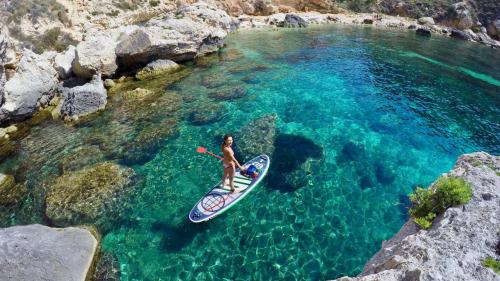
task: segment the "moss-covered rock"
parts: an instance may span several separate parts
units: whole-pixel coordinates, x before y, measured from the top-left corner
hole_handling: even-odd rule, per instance
[[[10,140],[5,138],[1,138],[0,141],[0,161],[2,161],[11,155],[15,150],[15,146]]]
[[[10,205],[14,204],[18,202],[22,199],[25,194],[27,190],[24,186],[20,184],[16,184],[14,177],[11,175],[0,174],[0,205]]]
[[[276,135],[276,122],[277,118],[275,114],[270,114],[251,121],[240,129],[240,132],[235,135],[235,140],[238,149],[245,159],[250,159],[260,154],[266,154],[271,157],[272,157],[274,150],[274,143]]]
[[[219,73],[212,73],[214,74],[209,74],[202,77],[202,79],[201,84],[205,87],[211,89],[216,88],[222,86],[227,83],[227,78],[226,76]]]
[[[117,215],[123,209],[124,205],[122,201],[126,199],[126,195],[131,194],[133,185],[135,182],[135,173],[132,169],[123,167],[117,164],[110,162],[103,162],[72,172],[68,172],[57,178],[47,187],[46,208],[45,214],[55,225],[62,226],[74,224],[81,224],[88,223],[102,226],[103,222]]]
[[[246,96],[246,91],[243,87],[239,86],[230,86],[226,87],[209,92],[209,97],[215,100],[222,101],[227,101],[242,98]]]
[[[62,159],[61,166],[63,173],[79,170],[84,167],[98,163],[104,161],[104,155],[98,146],[92,145],[90,146],[82,146],[77,148],[73,152]]]
[[[194,125],[204,125],[213,123],[221,120],[224,115],[226,111],[224,105],[219,103],[209,103],[203,105],[192,107],[187,120]]]
[[[237,49],[229,49],[225,50],[222,50],[221,53],[221,60],[224,61],[232,61],[241,59],[244,57],[242,53]]]
[[[147,162],[153,157],[166,141],[174,136],[178,134],[178,120],[174,118],[165,119],[158,123],[153,124],[142,129],[137,135],[132,142],[127,145],[124,151],[124,159],[127,164],[135,164]]]
[[[157,60],[155,61],[150,63],[145,67],[139,71],[137,72],[135,77],[140,80],[144,80],[156,77],[157,76],[163,75],[167,75],[174,72],[180,70],[181,66],[174,62],[170,60]]]
[[[195,60],[196,66],[201,67],[209,67],[220,62],[220,58],[218,54],[208,54],[210,55],[201,56],[196,58]]]

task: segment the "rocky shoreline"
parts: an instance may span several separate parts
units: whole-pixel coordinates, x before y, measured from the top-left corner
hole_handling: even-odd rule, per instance
[[[145,20],[106,22],[99,27],[82,24],[74,33],[79,42],[59,52],[49,51],[38,54],[28,49],[23,49],[2,30],[0,34],[0,123],[4,128],[0,128],[0,159],[7,158],[14,148],[10,142],[27,134],[28,127],[48,118],[61,119],[72,123],[106,108],[116,81],[124,81],[129,74],[142,82],[159,75],[172,75],[183,70],[182,63],[216,52],[223,46],[225,37],[238,29],[302,27],[319,24],[354,24],[397,29],[410,29],[423,36],[443,35],[482,43],[494,47],[500,47],[500,43],[490,38],[483,29],[476,33],[466,27],[465,31],[435,23],[433,18],[425,17],[417,19],[373,13],[336,13],[300,12],[283,7],[269,10],[270,15],[234,15],[212,5],[200,2],[176,7],[161,5],[150,14],[145,10]],[[427,248],[428,235],[446,233],[458,223],[473,224],[477,222],[478,213],[471,218],[460,219],[463,212],[454,207],[444,214],[437,229],[419,232],[409,221],[395,238],[383,245],[383,249],[368,263],[360,276],[353,279],[345,277],[338,280],[402,280],[437,280],[447,272],[439,271],[438,257],[454,260],[459,273],[476,280],[499,277],[479,265],[485,254],[492,254],[491,246],[496,238],[493,229],[482,237],[485,246],[477,249],[468,248],[460,244],[450,244],[449,251],[462,251],[477,258],[467,262],[448,256],[429,255],[435,259],[423,262],[404,251],[413,246],[396,246],[405,237],[421,237]],[[96,177],[99,171],[109,171],[96,178],[108,184],[94,193],[113,194],[109,198],[125,196],[133,191],[127,189],[135,178],[133,171],[115,163],[95,163],[99,149],[81,152],[78,167],[63,165],[63,172],[78,171],[73,174],[63,175],[47,187],[47,216],[54,225],[65,226],[81,220],[97,223],[102,209],[113,209],[117,206],[103,196],[95,201],[85,195],[89,176]],[[67,234],[87,241],[85,249],[68,253],[47,251],[47,259],[62,263],[72,261],[63,258],[67,256],[83,258],[67,272],[52,271],[41,265],[35,271],[18,265],[31,263],[31,256],[40,245],[35,243],[25,245],[27,256],[15,256],[10,246],[1,248],[5,253],[0,260],[0,280],[29,280],[23,276],[37,276],[53,280],[86,280],[93,271],[98,250],[98,239],[85,230],[72,228],[57,229],[36,225],[0,229],[0,245],[6,245],[17,239],[33,240],[29,233],[39,233],[44,248],[55,249],[61,236]],[[499,215],[499,157],[482,154],[463,156],[450,174],[461,176],[472,182],[475,188],[474,200],[464,207],[480,213],[483,207]],[[0,204],[15,204],[26,194],[26,188],[9,175],[0,174]],[[177,129],[172,120],[163,124],[164,131],[160,132],[145,127],[138,135],[136,142],[152,147],[160,145],[146,142],[155,134],[173,135]],[[134,103],[155,94],[148,90],[137,88],[126,93],[136,99],[128,104],[132,109]],[[136,163],[142,161],[131,148],[127,161]],[[179,97],[173,96],[164,104],[178,105]],[[192,123],[208,122],[198,116],[191,115]],[[74,212],[72,205],[77,205],[88,212]],[[259,122],[274,121],[275,117],[268,116]],[[72,182],[73,190],[66,190],[66,182]],[[494,217],[489,226],[499,225]],[[397,254],[389,247],[402,248]],[[468,267],[480,273],[460,269]],[[228,97],[221,95],[214,98],[224,99]],[[65,190],[74,196],[66,196]],[[115,151],[106,151],[112,155]]]
[[[489,257],[494,257],[500,254],[500,235],[498,226],[500,225],[500,157],[480,152],[461,156],[451,171],[444,175],[464,178],[471,186],[474,193],[471,201],[463,205],[449,208],[445,213],[437,217],[431,229],[427,230],[422,230],[411,220],[405,223],[398,233],[391,239],[382,243],[382,247],[365,265],[362,272],[356,277],[344,277],[334,280],[338,281],[411,280],[500,280],[500,275],[482,265],[482,261]]]

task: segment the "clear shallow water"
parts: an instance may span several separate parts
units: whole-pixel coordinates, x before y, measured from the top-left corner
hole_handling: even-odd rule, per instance
[[[442,173],[449,170],[460,154],[481,150],[498,155],[500,151],[500,65],[500,52],[475,44],[441,38],[420,38],[409,32],[357,27],[314,27],[301,30],[260,31],[244,32],[230,36],[227,47],[213,63],[187,67],[191,74],[166,88],[167,102],[182,100],[177,110],[153,110],[155,118],[124,118],[117,128],[113,122],[128,107],[112,106],[95,120],[75,128],[67,128],[56,122],[47,122],[34,129],[22,142],[21,153],[3,166],[4,171],[29,167],[19,174],[36,191],[39,179],[59,174],[59,160],[77,147],[89,144],[84,137],[97,130],[118,145],[127,142],[116,136],[149,125],[157,126],[173,115],[179,120],[178,131],[157,149],[143,150],[146,161],[123,160],[120,149],[106,156],[133,167],[144,180],[128,203],[132,208],[103,236],[103,249],[118,257],[122,280],[321,280],[360,273],[363,265],[380,247],[382,241],[391,237],[407,219],[407,195],[417,185],[427,185]],[[228,212],[205,224],[194,225],[188,222],[187,215],[192,206],[221,175],[220,163],[210,157],[196,154],[195,148],[200,145],[217,152],[220,134],[238,131],[252,120],[271,114],[277,115],[275,151],[267,182],[256,189]],[[10,218],[10,224],[43,221],[40,211],[40,196],[32,196]],[[214,92],[245,93],[239,98],[214,98]],[[193,114],[212,116],[206,124],[193,123]],[[162,97],[150,104],[163,105]],[[248,159],[252,155],[238,155]],[[39,168],[32,168],[35,160]]]

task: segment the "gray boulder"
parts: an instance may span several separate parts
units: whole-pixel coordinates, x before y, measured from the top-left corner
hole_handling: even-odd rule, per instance
[[[465,2],[458,2],[450,6],[442,18],[438,21],[442,24],[462,30],[470,28],[474,26],[476,21],[476,17],[472,11],[474,10]]]
[[[122,35],[116,48],[116,53],[120,67],[131,68],[141,64],[145,64],[158,59],[167,59],[177,62],[192,59],[196,56],[214,52],[223,46],[224,39],[227,35],[226,31],[219,27],[210,26],[203,22],[196,21],[186,17],[187,18],[175,19],[151,20],[145,27],[138,27],[135,31]]]
[[[279,22],[277,25],[277,26],[282,27],[307,27],[307,23],[304,19],[297,15],[293,14],[287,14],[283,22]]]
[[[140,80],[143,80],[152,77],[173,72],[179,69],[180,67],[178,64],[170,60],[157,60],[155,61],[150,63],[145,67],[136,73],[136,78]]]
[[[68,117],[73,119],[95,112],[104,108],[107,101],[107,92],[104,86],[100,75],[95,75],[90,83],[70,88],[63,87],[62,92],[63,100],[60,113],[63,118]]]
[[[52,228],[36,224],[34,225],[17,226],[0,229],[0,280],[11,281],[49,280],[54,281],[86,281],[91,274],[92,264],[97,252],[98,242],[94,236],[87,230],[75,227],[63,228]]]
[[[180,8],[177,12],[179,16],[189,17],[194,20],[201,20],[211,26],[215,27],[219,27],[227,31],[233,31],[237,29],[239,21],[238,21],[230,16],[224,11],[203,2],[198,2],[193,4],[184,6]]]
[[[72,65],[73,71],[77,76],[84,78],[90,78],[95,74],[100,73],[104,76],[110,76],[115,73],[118,67],[116,61],[115,49],[117,44],[116,40],[107,32],[98,32],[88,36],[76,46],[75,58]]]
[[[394,237],[382,243],[382,249],[373,256],[366,264],[361,274],[356,277],[343,277],[336,280],[340,281],[407,280],[420,280],[424,281],[439,280],[467,280],[474,281],[493,280],[500,281],[500,275],[496,274],[493,270],[482,265],[482,261],[489,256],[496,257],[495,248],[498,242],[498,228],[500,221],[500,157],[480,152],[461,156],[453,168],[446,176],[460,177],[470,184],[473,192],[472,199],[464,205],[449,208],[435,219],[432,227],[428,230],[420,230],[412,220],[408,221]]]
[[[435,23],[433,18],[431,17],[422,17],[418,19],[418,23],[422,25],[434,25]]]
[[[423,28],[417,28],[416,30],[416,34],[424,36],[426,36],[430,37],[431,35],[431,31],[429,29]]]
[[[472,37],[466,32],[456,29],[452,29],[451,32],[450,36],[454,38],[455,38],[463,40],[472,40]]]
[[[55,56],[54,61],[54,67],[57,71],[61,79],[64,79],[72,75],[72,65],[75,58],[75,54],[76,48],[73,46],[69,46],[69,47],[64,53],[58,54]]]
[[[500,20],[496,20],[491,22],[490,22],[487,28],[488,35],[495,39],[500,40]]]
[[[41,106],[46,105],[54,95],[57,89],[58,81],[58,74],[49,61],[31,51],[26,49],[15,73],[12,78],[5,83],[4,88],[4,98],[3,103],[0,108],[0,122],[12,120],[19,120],[31,115]]]

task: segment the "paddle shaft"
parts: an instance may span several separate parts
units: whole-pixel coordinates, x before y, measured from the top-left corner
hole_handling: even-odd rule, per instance
[[[211,152],[207,150],[206,153],[215,157],[222,160],[223,158],[222,157]]]

